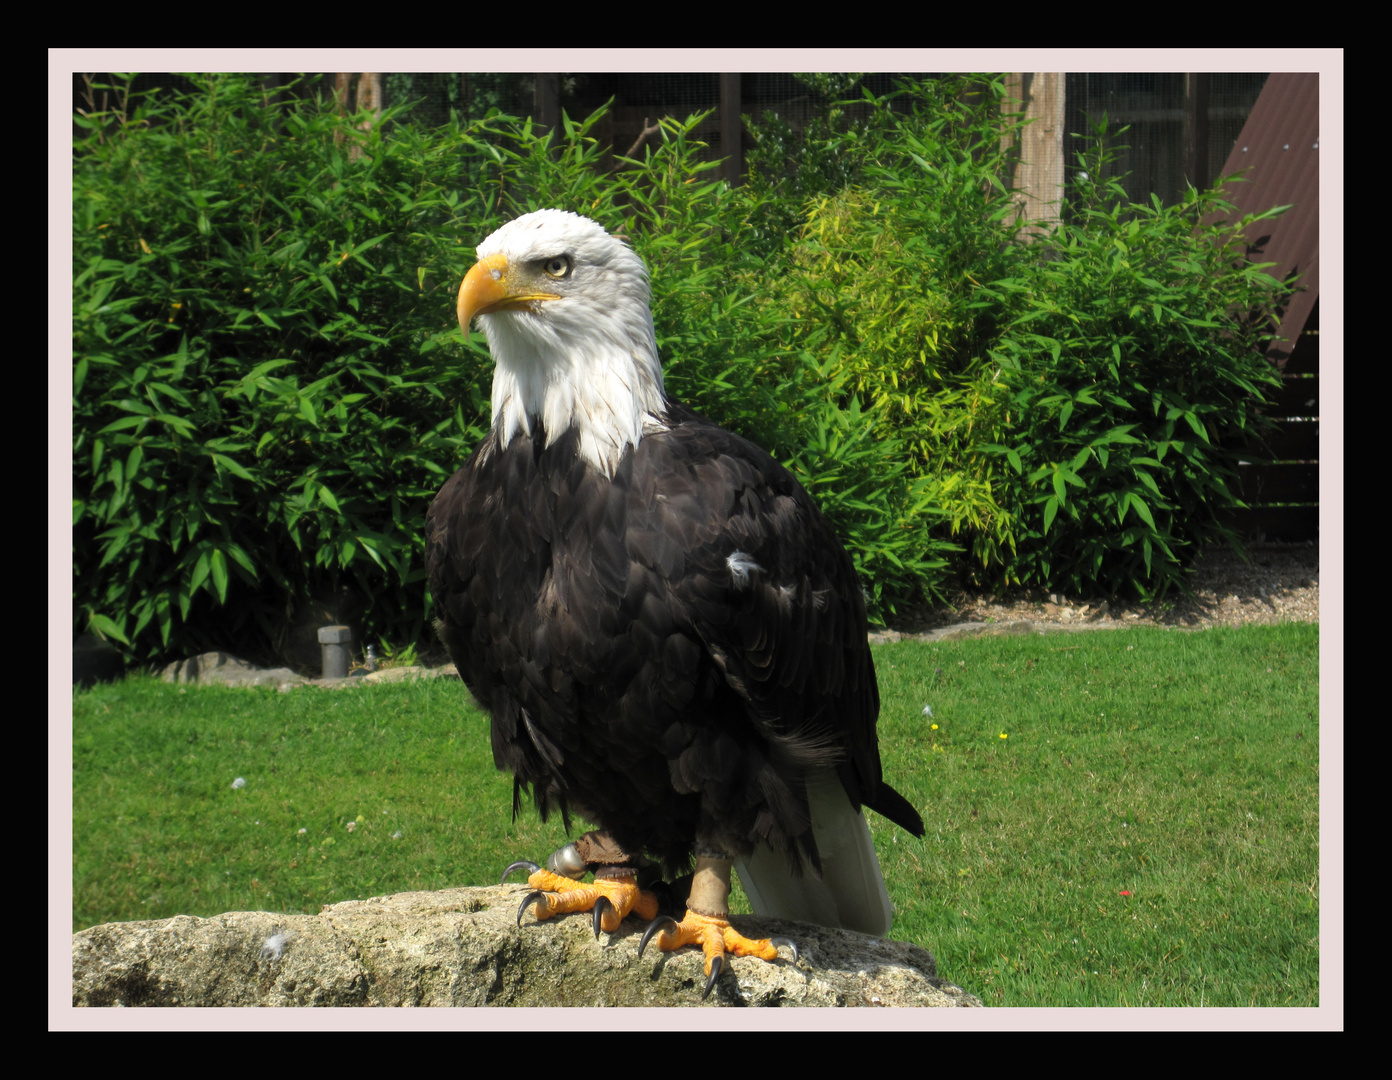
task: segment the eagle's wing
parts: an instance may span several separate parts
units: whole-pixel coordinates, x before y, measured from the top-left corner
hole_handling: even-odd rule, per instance
[[[534,784],[537,805],[543,814],[554,808],[569,816],[566,801],[558,792],[557,760],[561,756],[550,735],[566,724],[552,695],[537,692],[536,685],[542,678],[535,658],[526,654],[541,614],[533,590],[552,573],[551,498],[531,474],[513,475],[530,464],[529,454],[500,454],[491,434],[464,466],[447,481],[428,510],[426,535],[426,560],[437,633],[456,665],[459,675],[489,715],[495,766],[514,774],[514,817],[518,811],[522,784]],[[567,680],[585,679],[585,670],[568,670]]]
[[[680,422],[648,444],[643,468],[635,469],[630,500],[651,506],[644,529],[629,525],[630,557],[664,579],[753,729],[767,742],[769,766],[746,778],[757,790],[733,793],[734,798],[758,797],[765,808],[753,827],[767,842],[750,847],[745,836],[725,840],[757,912],[882,934],[888,931],[891,909],[861,805],[869,805],[919,836],[923,826],[912,806],[882,780],[875,728],[879,704],[862,594],[851,562],[831,528],[790,474],[759,448],[674,407]],[[707,793],[712,816],[740,822],[739,807],[721,808],[718,774],[724,766],[710,741],[692,736],[673,765],[674,776]],[[791,850],[805,857],[810,873],[790,872]]]

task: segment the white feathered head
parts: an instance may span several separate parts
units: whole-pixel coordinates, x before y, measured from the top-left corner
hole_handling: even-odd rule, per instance
[[[647,268],[637,254],[594,221],[563,210],[542,210],[514,219],[477,246],[479,261],[467,274],[460,288],[457,307],[461,328],[478,318],[496,365],[492,392],[493,426],[501,448],[520,432],[533,435],[539,422],[549,444],[571,427],[579,428],[581,457],[610,476],[626,447],[637,445],[645,431],[661,425],[664,408],[663,384],[652,319]]]

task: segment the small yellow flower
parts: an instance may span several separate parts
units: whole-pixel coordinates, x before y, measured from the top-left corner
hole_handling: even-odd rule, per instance
[[[1008,738],[1008,734],[1006,733],[1000,733],[999,738],[1002,739],[1006,739]]]

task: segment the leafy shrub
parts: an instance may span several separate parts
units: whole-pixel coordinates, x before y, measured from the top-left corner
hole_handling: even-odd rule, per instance
[[[139,661],[221,647],[261,661],[288,655],[291,620],[306,610],[358,623],[368,636],[396,643],[425,642],[429,631],[421,552],[425,510],[439,485],[484,434],[488,407],[486,352],[477,338],[464,349],[454,328],[454,290],[476,242],[507,218],[543,206],[572,206],[627,234],[654,266],[660,339],[680,385],[716,387],[732,356],[711,327],[698,328],[710,306],[731,309],[719,279],[737,245],[724,239],[730,192],[705,178],[689,133],[699,118],[665,124],[665,141],[615,172],[602,172],[591,118],[549,139],[497,112],[466,128],[453,124],[426,133],[386,116],[342,116],[318,100],[277,104],[245,76],[192,77],[192,93],[142,101],[117,85],[118,108],[79,117],[74,193],[74,622],[122,642]],[[838,528],[876,536],[874,504],[837,493]],[[847,435],[839,404],[832,410],[823,462],[880,445]],[[736,398],[697,394],[697,406],[741,400],[768,414],[771,389],[743,382]],[[870,555],[863,565],[901,572],[892,562]],[[819,465],[809,484],[842,476]]]
[[[334,601],[349,585],[366,599],[366,629],[394,640],[413,639],[424,622],[420,537],[423,512],[447,465],[478,438],[486,398],[477,379],[450,400],[441,388],[438,364],[461,356],[451,333],[460,236],[477,235],[483,202],[458,194],[472,187],[465,154],[478,140],[457,128],[425,138],[384,118],[368,131],[316,102],[277,105],[244,76],[195,77],[196,92],[159,103],[129,99],[115,112],[78,118],[88,133],[77,145],[74,190],[74,572],[76,621],[127,644],[137,659],[222,646],[263,660],[283,648],[291,613],[317,600]]]
[[[1279,382],[1259,348],[1286,289],[1248,259],[1242,229],[1252,221],[1280,214],[1282,207],[1236,221],[1215,190],[1190,190],[1180,206],[1130,203],[1117,179],[1094,185],[1110,154],[1104,120],[1096,127],[1093,149],[1084,158],[1073,208],[1076,222],[1063,224],[1031,252],[1038,257],[989,288],[1011,317],[989,352],[1010,387],[1008,437],[978,450],[1006,459],[1016,478],[1002,502],[1016,523],[1010,559],[981,560],[998,581],[1152,599],[1182,586],[1184,569],[1203,545],[1236,538],[1221,522],[1226,511],[1238,506],[1236,436],[1262,430],[1263,393]]]
[[[771,398],[787,405],[793,429],[785,439],[796,448],[788,464],[842,537],[863,583],[872,622],[881,622],[901,605],[938,593],[958,548],[944,537],[943,487],[931,477],[915,475],[907,446],[884,421],[880,411],[863,411],[858,397],[845,395],[844,376],[836,374],[836,357],[821,365],[804,352],[792,377],[772,390]]]
[[[800,171],[805,164],[814,179],[801,190],[823,183],[828,159],[836,161],[855,182],[808,197],[774,270],[763,275],[761,304],[780,313],[785,358],[807,351],[833,375],[843,394],[864,402],[877,424],[877,442],[891,443],[934,507],[923,544],[935,569],[918,577],[917,589],[936,593],[963,564],[953,539],[987,537],[1003,547],[1009,543],[1011,520],[995,499],[997,462],[972,450],[1003,422],[1006,389],[985,349],[997,328],[995,303],[981,301],[981,283],[1011,266],[1016,210],[996,176],[1005,170],[1001,136],[1016,120],[1001,109],[1001,85],[970,77],[907,86],[896,95],[870,100],[871,113],[817,147],[807,135],[794,160]],[[785,181],[760,174],[751,185],[758,200]]]
[[[914,475],[910,451],[875,401],[864,406],[839,357],[818,361],[803,345],[825,345],[826,334],[816,330],[810,340],[796,332],[804,313],[788,304],[780,283],[787,279],[789,247],[762,254],[756,210],[764,198],[704,177],[716,164],[698,161],[687,141],[700,116],[683,125],[664,120],[665,141],[625,172],[630,230],[653,271],[655,320],[668,390],[720,424],[745,435],[788,465],[836,528],[853,559],[865,588],[873,620],[939,589],[956,546],[931,530],[940,521],[939,488],[931,479]]]
[[[671,392],[789,463],[847,541],[877,614],[941,589],[953,572],[978,582],[1159,595],[1181,584],[1184,564],[1235,501],[1227,436],[1251,428],[1269,373],[1253,347],[1278,290],[1242,257],[1237,226],[1208,224],[1225,206],[1207,191],[1174,208],[1127,205],[1115,181],[1078,189],[1075,222],[1021,244],[1000,139],[1013,123],[999,81],[946,80],[838,104],[844,86],[819,84],[828,112],[796,139],[761,126],[749,184],[735,190],[712,178],[691,135],[701,117],[663,121],[662,141],[605,171],[593,116],[548,136],[499,113],[422,132],[391,111],[381,117],[343,116],[316,99],[278,103],[243,76],[194,77],[192,93],[140,101],[118,85],[116,110],[82,115],[74,167],[74,618],[147,660],[220,646],[260,660],[285,653],[291,618],[316,604],[399,646],[427,642],[429,609],[420,557],[425,510],[439,485],[481,438],[488,422],[487,352],[455,331],[454,291],[476,243],[505,219],[549,205],[575,209],[624,234],[652,266],[657,336]],[[360,612],[341,609],[345,589],[360,597]]]
[[[868,403],[912,457],[914,476],[929,480],[948,533],[966,543],[970,558],[957,564],[963,577],[980,585],[1064,588],[1083,594],[1158,596],[1183,585],[1184,568],[1203,544],[1230,537],[1219,522],[1237,504],[1233,436],[1260,424],[1261,393],[1275,378],[1257,347],[1283,289],[1244,257],[1241,229],[1214,191],[1192,192],[1182,206],[1130,205],[1118,181],[1080,183],[1072,223],[1045,229],[1021,220],[1003,180],[1009,165],[1000,137],[1016,123],[999,82],[973,78],[906,88],[914,108],[891,114],[886,98],[856,136],[836,135],[837,147],[855,146],[854,184],[806,201],[795,236],[784,249],[761,302],[782,312],[789,354],[805,350],[847,390]],[[1102,176],[1113,152],[1102,121],[1080,175]],[[815,177],[827,155],[802,148]]]
[[[762,256],[782,250],[805,223],[805,207],[817,198],[838,192],[855,183],[866,159],[859,147],[867,139],[869,125],[884,120],[883,102],[864,92],[861,101],[848,100],[861,80],[857,75],[829,73],[796,74],[816,105],[798,132],[777,113],[767,112],[760,118],[742,117],[750,141],[745,154],[745,179],[741,195],[747,204],[748,237],[745,242],[748,250]]]

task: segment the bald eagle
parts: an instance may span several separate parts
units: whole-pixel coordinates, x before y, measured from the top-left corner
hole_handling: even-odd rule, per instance
[[[730,953],[775,959],[779,942],[747,940],[729,927],[727,901],[732,860],[757,913],[884,935],[893,913],[861,807],[868,806],[918,837],[924,828],[914,807],[882,779],[876,731],[879,701],[861,590],[850,557],[794,476],[759,448],[666,396],[654,333],[647,268],[637,254],[591,219],[544,209],[512,220],[484,240],[458,294],[458,318],[466,333],[477,318],[494,359],[491,431],[466,464],[443,486],[428,513],[428,569],[439,634],[468,687],[490,714],[494,763],[514,776],[513,815],[528,789],[540,813],[579,814],[600,827],[531,870],[529,904],[538,918],[585,909],[610,933],[630,911],[653,920],[659,905],[635,878],[648,856],[673,875],[696,863],[685,918],[655,920],[647,933],[665,950],[696,942],[705,949],[708,994]],[[576,883],[589,869],[594,886]]]

